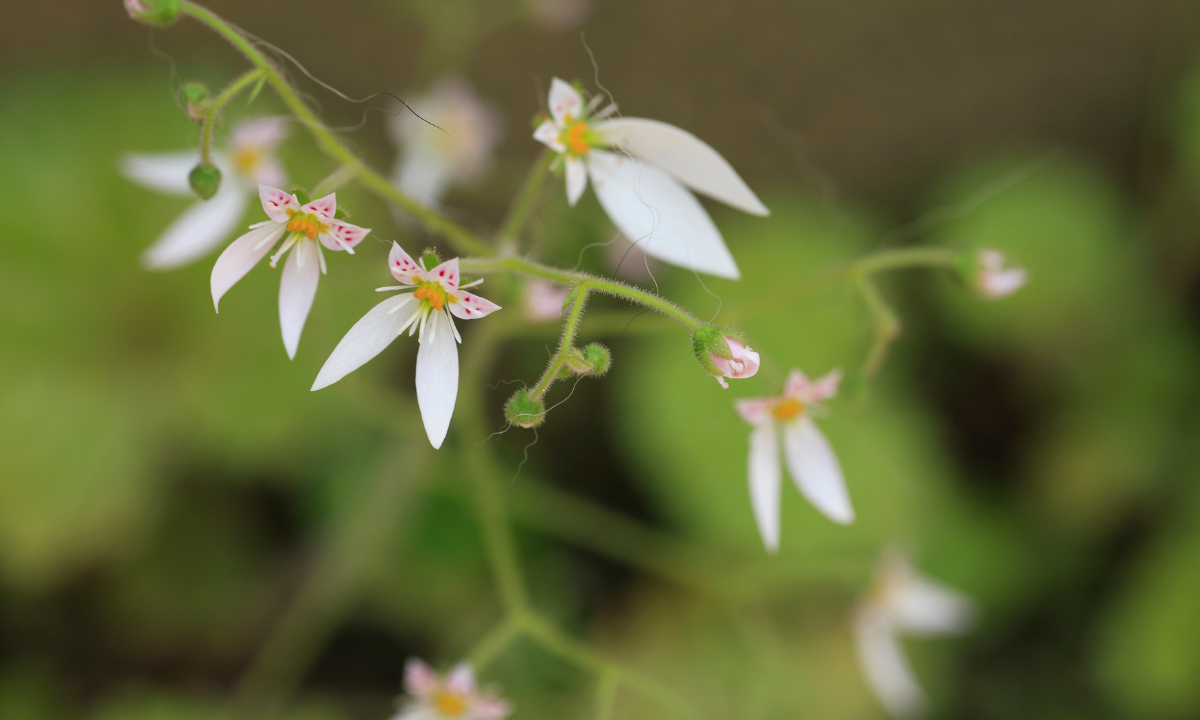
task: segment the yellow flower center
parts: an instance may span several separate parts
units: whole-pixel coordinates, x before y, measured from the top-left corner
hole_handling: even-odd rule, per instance
[[[418,283],[417,289],[414,293],[414,298],[426,303],[436,310],[442,310],[446,303],[454,304],[457,300],[451,295],[437,282],[425,282],[423,281]]]
[[[241,174],[249,175],[258,167],[262,160],[262,153],[258,150],[254,148],[239,148],[234,153],[233,159],[236,168]]]
[[[777,404],[772,408],[772,415],[777,421],[782,422],[794,419],[799,416],[804,412],[804,405],[799,400],[792,398],[788,398]]]
[[[448,718],[457,718],[465,715],[468,709],[468,702],[463,696],[456,693],[445,690],[439,690],[434,692],[432,702],[433,708],[442,716]]]
[[[290,210],[288,210],[289,218],[286,228],[289,232],[301,234],[306,236],[310,239],[315,239],[319,234],[328,232],[329,228],[326,224],[322,223],[317,216]]]
[[[586,122],[580,121],[569,124],[561,134],[561,140],[570,152],[578,156],[586,155],[590,148],[591,140],[589,128]]]

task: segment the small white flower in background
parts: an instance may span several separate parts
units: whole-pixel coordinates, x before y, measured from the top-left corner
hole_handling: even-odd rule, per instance
[[[900,644],[899,635],[903,633],[920,636],[960,634],[968,629],[973,619],[972,604],[966,596],[918,574],[905,555],[894,548],[885,552],[876,571],[873,587],[855,610],[854,631],[859,658],[870,686],[889,713],[899,718],[908,718],[919,714],[925,706],[925,696],[915,679]]]
[[[169,270],[188,264],[216,248],[234,229],[244,213],[249,197],[256,193],[258,184],[277,186],[286,183],[286,174],[273,152],[288,133],[283,122],[275,118],[261,118],[240,122],[232,131],[227,152],[213,152],[213,161],[225,180],[215,195],[207,201],[199,201],[170,225],[142,256],[143,265],[150,270]],[[122,159],[121,170],[126,177],[148,188],[170,195],[193,196],[188,180],[189,174],[199,161],[199,152],[148,154],[128,154]]]
[[[614,242],[608,244],[605,250],[606,258],[613,268],[613,272],[616,277],[632,282],[647,281],[652,281],[661,263],[653,258],[647,256],[642,246],[634,243],[619,232]]]
[[[812,383],[800,370],[793,370],[786,381],[783,396],[737,400],[734,405],[742,418],[755,427],[750,437],[748,476],[752,505],[761,536],[768,551],[776,552],[779,546],[780,524],[781,468],[779,454],[779,435],[783,436],[783,452],[789,472],[801,493],[819,510],[835,522],[847,524],[855,520],[840,465],[829,443],[810,417],[811,411],[824,401],[835,396],[841,376],[840,371],[835,371]]]
[[[545,28],[554,32],[560,32],[578,27],[585,19],[590,9],[590,0],[526,0],[527,5],[535,21]]]
[[[540,279],[535,279],[528,282],[525,286],[523,296],[523,308],[526,318],[535,322],[548,322],[553,321],[560,317],[563,305],[571,289]]]
[[[455,666],[444,679],[418,658],[406,662],[404,682],[408,700],[392,720],[502,720],[512,713],[512,708],[505,700],[479,690],[471,666],[463,662]]]
[[[768,216],[769,211],[721,155],[690,133],[666,123],[640,118],[608,118],[614,106],[595,113],[574,87],[554,77],[549,96],[551,117],[538,125],[533,137],[558,153],[565,168],[568,202],[573,207],[587,186],[589,175],[600,203],[618,229],[651,256],[695,271],[733,279],[741,277],[737,265],[707,212],[687,187],[751,214]]]
[[[375,306],[348,331],[321,369],[311,389],[315,391],[333,384],[377,355],[407,329],[411,335],[419,330],[416,369],[416,387],[418,403],[427,435],[434,448],[440,448],[446,436],[456,401],[458,386],[458,361],[457,344],[461,339],[452,318],[471,320],[483,317],[501,308],[497,304],[463,290],[481,284],[480,280],[461,286],[458,259],[454,258],[429,269],[415,261],[394,242],[389,257],[389,269],[402,286],[379,288],[379,291],[401,290],[402,296],[391,297]]]
[[[337,219],[335,193],[301,206],[297,196],[262,184],[259,191],[261,202],[269,220],[251,226],[251,230],[230,244],[217,260],[212,272],[210,284],[215,308],[219,311],[219,301],[224,294],[243,277],[283,238],[282,246],[269,262],[274,268],[282,255],[288,254],[281,276],[279,307],[282,336],[289,358],[294,358],[302,330],[314,298],[320,275],[327,271],[321,245],[332,251],[345,250],[353,255],[353,248],[371,231]]]
[[[406,111],[392,118],[390,125],[392,138],[400,150],[392,177],[393,184],[404,193],[427,206],[437,206],[450,184],[467,184],[479,178],[489,167],[497,144],[502,136],[501,116],[494,106],[482,100],[465,81],[454,79],[442,79],[433,85],[427,94],[409,103],[419,118]]]
[[[974,281],[976,288],[984,298],[993,300],[1007,297],[1027,284],[1028,280],[1026,269],[1020,267],[1006,268],[1007,259],[1002,252],[992,249],[982,249],[977,254],[977,266],[974,276]]]

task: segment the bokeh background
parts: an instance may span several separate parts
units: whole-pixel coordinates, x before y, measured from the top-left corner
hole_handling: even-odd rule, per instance
[[[627,115],[657,118],[691,130],[723,153],[774,210],[766,221],[711,208],[748,280],[700,287],[689,273],[657,268],[660,290],[701,314],[737,319],[776,366],[722,394],[692,363],[685,334],[644,317],[604,337],[616,359],[608,379],[581,382],[538,435],[516,429],[489,439],[513,479],[507,487],[535,602],[577,634],[678,689],[710,718],[883,718],[855,663],[849,620],[881,547],[898,542],[926,573],[970,594],[981,607],[978,628],[963,638],[906,644],[938,718],[1189,718],[1200,714],[1200,8],[1185,0],[1030,0],[987,2],[593,0],[577,7],[544,0],[368,0],[212,2],[212,9],[291,54],[348,96],[418,92],[443,75],[463,76],[503,112],[507,130],[491,172],[446,199],[458,219],[483,231],[495,228],[538,149],[527,132],[552,75],[606,86]],[[190,201],[157,196],[116,174],[122,152],[186,149],[198,136],[175,97],[180,79],[222,84],[244,68],[229,46],[191,22],[152,33],[111,2],[6,3],[0,33],[0,197],[4,198],[0,309],[0,714],[6,719],[184,720],[235,717],[239,699],[265,692],[284,716],[317,720],[387,718],[408,656],[449,665],[496,620],[497,604],[453,440],[438,456],[410,441],[417,418],[411,387],[414,344],[397,347],[331,390],[309,394],[311,380],[342,333],[374,302],[387,244],[370,240],[356,260],[333,258],[294,362],[278,340],[274,274],[258,268],[212,313],[207,286],[211,259],[169,274],[141,271],[138,255]],[[842,458],[859,521],[848,529],[830,524],[785,486],[782,554],[768,562],[753,524],[744,482],[747,427],[732,413],[731,399],[774,391],[779,372],[858,367],[869,341],[869,319],[857,296],[841,285],[763,313],[753,300],[843,259],[913,243],[998,247],[1028,267],[1033,282],[1010,300],[987,304],[942,275],[907,271],[883,283],[906,329],[877,381],[834,402],[822,425]],[[594,692],[586,675],[521,644],[488,668],[526,717],[583,717]],[[557,181],[544,192],[532,233],[549,258],[571,267],[585,244],[608,241],[612,230],[591,194],[569,213]],[[611,559],[595,506],[639,521],[629,537],[648,561],[741,590],[730,601]],[[492,382],[536,379],[556,337],[552,325],[505,344]],[[352,187],[338,196],[379,239],[414,248],[434,242]],[[282,149],[292,178],[310,187],[330,169],[297,130]],[[380,169],[393,161],[383,112],[346,138]],[[333,126],[358,125],[368,105],[345,103],[293,71]],[[618,717],[661,717],[661,710],[622,694]],[[493,384],[487,424],[498,431],[507,384]],[[279,111],[266,96],[233,114]],[[590,250],[583,265],[609,272],[604,251]]]

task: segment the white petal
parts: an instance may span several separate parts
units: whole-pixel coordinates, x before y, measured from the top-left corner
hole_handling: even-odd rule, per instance
[[[696,191],[751,214],[767,216],[769,211],[726,160],[709,145],[687,131],[660,121],[637,118],[619,118],[596,124],[594,129],[620,149],[659,167]]]
[[[444,157],[418,146],[406,148],[402,156],[397,163],[393,176],[393,184],[405,194],[424,205],[437,208],[449,184],[451,170]]]
[[[147,154],[130,153],[122,157],[121,164],[121,172],[125,177],[146,187],[163,193],[177,195],[191,195],[192,191],[188,180],[191,170],[198,164],[200,157],[198,152],[186,151],[173,153]]]
[[[551,120],[544,120],[536,129],[533,135],[534,139],[546,145],[558,153],[566,153],[566,147],[561,140],[559,127]]]
[[[587,170],[584,162],[578,158],[572,157],[565,157],[565,177],[569,205],[573,208],[587,187]]]
[[[418,403],[428,438],[435,449],[440,447],[447,433],[456,400],[458,385],[458,364],[457,345],[446,314],[441,311],[434,311],[429,319],[430,327],[426,329],[417,357],[416,370],[416,387]]]
[[[615,225],[649,255],[670,263],[721,277],[737,279],[740,273],[719,232],[697,199],[679,183],[661,170],[622,155],[593,150],[588,155],[587,166],[597,197]]]
[[[279,312],[283,339],[289,358],[294,358],[302,330],[312,305],[320,276],[320,264],[315,244],[310,241],[302,240],[290,252],[282,272],[279,300]]]
[[[579,119],[583,109],[583,100],[578,91],[568,83],[556,77],[553,79],[548,99],[550,112],[556,124],[561,127],[571,119]]]
[[[210,286],[214,302],[214,308],[219,311],[219,301],[223,295],[269,252],[284,234],[286,226],[280,223],[269,223],[250,231],[237,239],[224,250],[214,265],[210,281]]]
[[[796,420],[784,426],[784,453],[789,471],[800,492],[820,511],[835,522],[846,524],[853,522],[854,517],[840,465],[829,443],[809,417],[802,416]]]
[[[476,693],[476,683],[474,673],[470,664],[464,662],[460,662],[453,667],[447,676],[445,684],[446,688],[461,695],[472,696]]]
[[[964,631],[971,623],[973,613],[972,604],[965,595],[932,580],[915,575],[908,578],[898,593],[893,610],[896,620],[903,629],[917,635],[931,635],[954,634]]]
[[[410,315],[404,311],[392,312],[398,307],[414,302],[411,294],[403,297],[391,297],[376,305],[351,328],[339,343],[321,369],[311,389],[315,391],[333,384],[377,355],[398,337]]]
[[[767,422],[759,425],[751,434],[748,467],[749,489],[754,514],[766,549],[773,553],[778,550],[780,534],[780,513],[781,471],[776,428],[773,423]]]
[[[855,621],[855,638],[860,661],[869,684],[884,707],[893,715],[899,718],[909,718],[919,713],[924,706],[924,694],[916,682],[893,627],[882,614],[870,607],[859,611]]]
[[[142,260],[145,267],[152,270],[167,270],[176,268],[191,262],[208,253],[221,243],[235,228],[245,209],[247,195],[233,182],[224,184],[212,199],[195,204],[169,226],[150,248],[143,253]]]

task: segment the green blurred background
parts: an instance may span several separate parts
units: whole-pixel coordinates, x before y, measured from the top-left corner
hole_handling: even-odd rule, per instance
[[[748,281],[709,281],[709,289],[776,365],[723,393],[693,365],[685,334],[644,317],[603,338],[615,352],[611,376],[579,384],[538,435],[516,429],[490,439],[503,462],[535,602],[573,631],[678,689],[710,718],[882,718],[855,661],[848,617],[882,546],[898,541],[926,572],[978,600],[982,622],[967,638],[906,645],[938,718],[1187,718],[1200,716],[1200,111],[1200,8],[1185,0],[961,2],[593,0],[580,17],[549,24],[521,0],[367,0],[215,2],[212,9],[291,54],[352,98],[387,90],[411,96],[442,75],[462,75],[504,112],[508,130],[491,173],[447,198],[457,218],[482,232],[496,227],[538,149],[526,131],[552,75],[606,86],[629,115],[657,118],[691,130],[725,155],[774,211],[767,221],[711,208]],[[212,258],[174,273],[143,272],[137,256],[190,201],[150,194],[116,174],[122,152],[185,149],[198,135],[171,95],[180,78],[220,86],[244,67],[226,44],[189,21],[151,33],[111,2],[7,3],[0,33],[0,195],[5,201],[0,303],[0,718],[123,720],[232,718],[230,699],[267,688],[288,718],[387,718],[408,656],[450,664],[497,618],[497,603],[453,442],[435,457],[420,438],[411,386],[414,344],[400,344],[330,391],[306,392],[342,333],[372,304],[390,239],[414,249],[437,240],[394,222],[386,206],[353,187],[338,196],[374,234],[356,260],[333,258],[294,362],[279,343],[273,273],[254,270],[213,314],[207,285]],[[776,287],[874,249],[921,242],[1001,248],[1028,268],[1033,282],[1007,301],[983,303],[946,276],[907,271],[883,283],[906,328],[881,375],[864,394],[843,393],[822,425],[842,458],[859,521],[847,529],[828,522],[785,486],[782,554],[765,559],[744,489],[747,428],[731,410],[732,398],[769,393],[791,365],[815,374],[860,363],[869,341],[869,316],[844,285],[759,314],[751,302]],[[728,558],[755,571],[736,602],[657,578],[582,548],[555,519],[577,496],[636,519],[687,549],[680,572],[724,576]],[[585,717],[593,691],[585,675],[523,644],[488,669],[526,717]],[[571,267],[583,246],[612,233],[593,195],[569,213],[558,181],[543,194],[533,231],[551,259]],[[505,345],[492,382],[536,379],[557,332],[552,325]],[[656,270],[661,293],[708,317],[719,305],[687,272]],[[293,180],[312,187],[330,168],[297,131],[282,149]],[[382,112],[345,137],[381,170],[393,162]],[[303,81],[333,126],[358,124],[365,111]],[[617,717],[661,717],[662,711],[622,694]],[[488,427],[503,429],[499,408],[510,386],[490,386]],[[584,266],[605,272],[604,251],[589,251]],[[251,111],[279,112],[266,96]]]

